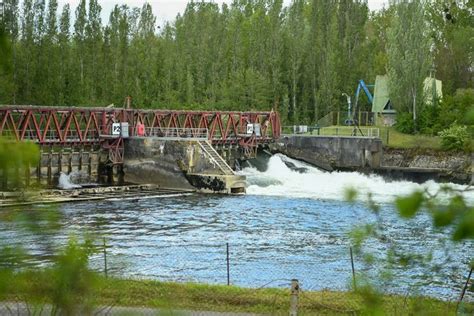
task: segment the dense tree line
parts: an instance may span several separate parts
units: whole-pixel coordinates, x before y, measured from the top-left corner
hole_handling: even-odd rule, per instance
[[[373,83],[377,74],[391,73],[398,90],[396,98],[400,108],[410,112],[414,101],[423,104],[423,98],[419,94],[420,80],[434,71],[443,82],[445,95],[454,95],[457,89],[473,87],[473,1],[460,1],[452,5],[443,0],[424,2],[406,0],[393,2],[387,9],[371,13],[365,0],[293,0],[290,6],[283,6],[283,0],[235,0],[231,5],[202,2],[190,2],[184,13],[171,22],[159,27],[148,3],[141,8],[131,8],[125,5],[115,6],[105,24],[101,17],[102,10],[98,0],[81,0],[75,9],[66,4],[61,10],[56,0],[6,0],[1,24],[9,36],[8,66],[0,74],[0,104],[29,104],[103,106],[112,103],[121,106],[128,95],[132,97],[134,105],[138,107],[230,109],[237,110],[278,110],[287,122],[313,123],[330,111],[343,109],[347,106],[341,93],[353,94],[359,78]],[[407,69],[418,73],[407,78]],[[359,102],[368,109],[366,100]]]

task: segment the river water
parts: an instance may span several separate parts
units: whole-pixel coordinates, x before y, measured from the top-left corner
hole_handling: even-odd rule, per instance
[[[65,227],[55,239],[58,244],[69,236],[92,232],[105,236],[108,245],[107,256],[109,273],[121,276],[179,281],[189,281],[226,284],[226,243],[229,243],[231,284],[255,288],[267,284],[271,286],[287,286],[289,279],[298,278],[306,290],[330,289],[347,290],[351,281],[350,246],[349,232],[357,225],[376,222],[376,217],[365,205],[366,194],[371,191],[374,201],[381,205],[381,223],[383,227],[384,240],[397,245],[401,251],[423,253],[433,249],[433,262],[441,265],[434,273],[429,266],[417,266],[410,269],[394,265],[390,270],[394,276],[394,281],[379,279],[378,283],[386,292],[403,293],[421,293],[445,299],[457,298],[468,271],[468,264],[474,257],[473,242],[451,243],[447,232],[433,229],[429,215],[421,214],[411,221],[401,220],[391,204],[395,196],[409,193],[416,189],[425,189],[431,192],[437,192],[441,185],[431,181],[421,185],[409,182],[389,182],[378,176],[368,176],[352,172],[325,172],[280,155],[270,157],[264,172],[250,166],[241,171],[248,179],[247,196],[223,196],[199,194],[188,194],[124,200],[116,199],[105,201],[64,204],[59,207],[64,216]],[[0,237],[19,243],[37,255],[37,263],[43,264],[47,259],[46,242],[9,224],[2,224]],[[388,243],[370,239],[364,249],[379,259],[369,265],[356,255],[354,268],[374,277],[387,266],[384,256]],[[344,201],[344,192],[350,186],[360,191],[360,200],[351,204]],[[103,257],[101,253],[92,256],[91,266],[100,271],[103,267]],[[464,195],[471,204],[474,200],[474,193]],[[451,184],[459,190],[465,187]]]

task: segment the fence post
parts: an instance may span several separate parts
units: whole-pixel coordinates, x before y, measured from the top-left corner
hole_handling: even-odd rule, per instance
[[[354,290],[357,290],[356,279],[355,275],[355,271],[353,255],[353,250],[351,245],[350,249],[350,253],[351,263],[352,270],[353,284]]]
[[[291,284],[291,291],[290,304],[290,308],[289,315],[292,316],[297,316],[298,312],[298,308],[299,292],[300,288],[299,287],[299,281],[296,279],[292,279]]]
[[[474,267],[471,267],[471,268],[466,281],[464,286],[460,297],[456,306],[456,313],[457,315],[458,308],[463,299],[467,288],[473,272]]]
[[[386,141],[387,147],[389,144],[389,133],[390,129],[388,128],[386,128],[387,132]]]
[[[108,278],[108,270],[107,263],[107,259],[106,242],[104,237],[103,240],[103,247],[104,263],[104,273],[106,278]]]
[[[227,272],[227,285],[230,285],[230,266],[229,249],[229,243],[226,243],[226,256]]]

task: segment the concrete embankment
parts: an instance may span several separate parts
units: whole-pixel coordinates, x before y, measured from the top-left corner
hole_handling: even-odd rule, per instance
[[[473,164],[474,158],[473,154],[461,152],[448,152],[438,151],[431,149],[424,149],[418,148],[404,149],[384,148],[382,163],[381,168],[375,172],[388,175],[393,178],[401,178],[408,177],[413,178],[419,182],[425,181],[429,179],[433,179],[444,182],[470,183],[473,179]]]
[[[0,192],[0,208],[4,207],[21,206],[40,204],[49,204],[70,202],[93,201],[111,199],[118,199],[122,200],[127,199],[135,199],[151,197],[165,197],[175,195],[189,194],[193,192],[189,190],[171,190],[160,188],[155,185],[124,185],[122,186],[109,186],[86,188],[79,188],[63,190],[52,189],[42,190],[36,190],[9,192]]]
[[[345,169],[346,170],[358,170],[366,168],[375,168],[380,167],[381,163],[383,149],[381,140],[377,138],[367,138],[324,136],[295,136],[285,136],[275,143],[270,145],[270,150],[274,153],[281,153],[295,159],[301,160],[328,171]]]
[[[282,153],[292,158],[304,161],[327,171],[338,170],[347,170],[368,173],[376,173],[391,179],[405,179],[417,182],[423,182],[431,179],[443,182],[470,183],[473,178],[473,155],[461,152],[445,152],[423,149],[398,149],[384,148],[381,140],[377,138],[359,137],[311,136],[292,135],[283,137],[277,142],[270,146],[270,150],[274,153]]]

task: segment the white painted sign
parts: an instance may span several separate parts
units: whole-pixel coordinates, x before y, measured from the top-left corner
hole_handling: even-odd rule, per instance
[[[112,135],[121,135],[121,124],[119,123],[113,123],[112,126]]]
[[[250,123],[248,124],[247,125],[247,135],[251,135],[255,133],[256,136],[261,136],[261,127],[259,123]]]
[[[253,134],[254,130],[254,124],[250,123],[248,124],[247,125],[247,134],[249,135]]]

